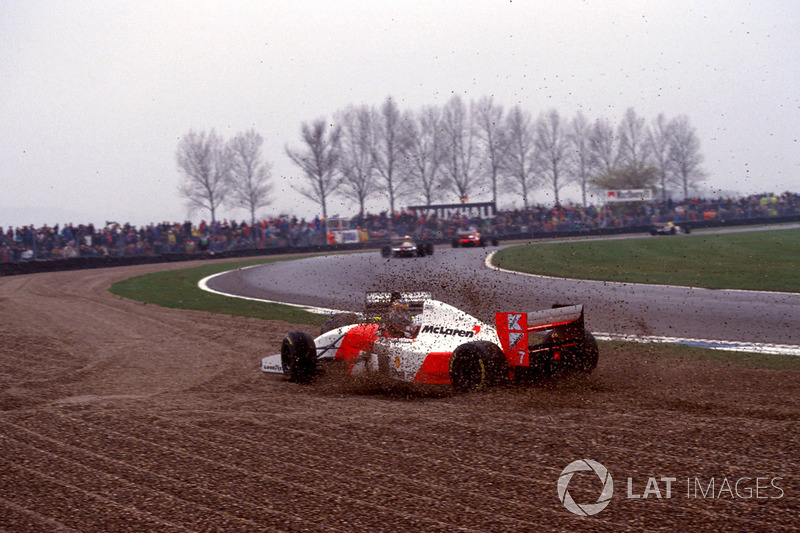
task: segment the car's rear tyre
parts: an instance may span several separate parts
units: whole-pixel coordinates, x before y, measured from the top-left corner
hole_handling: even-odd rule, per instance
[[[424,245],[423,244],[419,244],[417,247],[417,253],[418,257],[424,257],[426,254],[426,250]]]
[[[290,381],[298,383],[305,383],[310,381],[316,374],[316,348],[314,340],[308,333],[298,331],[288,333],[283,340],[281,350],[281,361],[284,375],[288,377]]]
[[[599,351],[597,341],[591,333],[586,330],[583,342],[576,345],[561,349],[560,361],[549,358],[541,363],[541,376],[549,378],[568,372],[590,373],[596,368],[599,357]],[[546,336],[543,344],[547,344],[552,341],[553,332]]]
[[[433,243],[427,242],[424,245],[425,251],[428,256],[432,256],[434,252],[434,248]]]
[[[488,386],[502,382],[508,378],[508,367],[504,354],[495,344],[485,341],[478,341],[464,344],[455,349],[451,357],[449,365],[449,374],[452,386],[459,392],[469,392],[481,390]]]
[[[588,330],[585,334],[585,339],[583,343],[574,349],[574,365],[576,370],[583,373],[591,373],[597,366],[599,358],[599,350],[597,342],[593,335]]]
[[[391,247],[389,244],[385,245],[381,248],[381,256],[385,258],[389,258],[390,257],[392,252]]]

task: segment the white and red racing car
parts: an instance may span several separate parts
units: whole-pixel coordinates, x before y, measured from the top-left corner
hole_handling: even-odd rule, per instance
[[[596,368],[599,352],[594,336],[585,330],[583,305],[573,305],[532,312],[497,312],[494,324],[485,323],[446,303],[432,299],[426,292],[367,293],[367,314],[357,319],[352,314],[347,325],[335,324],[339,316],[315,338],[304,332],[291,332],[282,340],[281,353],[263,358],[261,368],[264,372],[282,374],[295,382],[305,382],[335,364],[348,375],[376,374],[390,379],[423,384],[451,385],[459,391],[471,391],[507,381],[518,381],[538,376],[553,376],[567,369],[587,373]],[[406,325],[396,325],[393,315],[398,301],[406,307],[411,317]]]

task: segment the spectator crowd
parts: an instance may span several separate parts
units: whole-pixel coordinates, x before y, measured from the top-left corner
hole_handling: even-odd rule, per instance
[[[204,221],[195,226],[192,222],[151,224],[143,227],[109,221],[101,229],[92,224],[43,226],[37,228],[33,225],[14,228],[0,229],[0,262],[12,262],[94,256],[118,256],[157,255],[173,253],[218,252],[250,248],[299,247],[333,242],[334,234],[325,234],[324,223],[318,218],[308,221],[294,217],[281,217],[262,220],[254,224],[224,220],[209,224]],[[573,204],[550,207],[539,205],[524,209],[500,211],[490,220],[456,214],[444,220],[405,209],[391,215],[384,213],[353,217],[345,221],[345,228],[357,231],[359,241],[383,240],[393,234],[412,234],[428,238],[448,240],[459,228],[475,227],[500,236],[511,234],[640,226],[661,222],[683,222],[755,218],[800,215],[800,195],[787,192],[781,195],[763,194],[741,198],[693,199],[653,203],[627,204],[623,210],[611,204],[585,207]]]

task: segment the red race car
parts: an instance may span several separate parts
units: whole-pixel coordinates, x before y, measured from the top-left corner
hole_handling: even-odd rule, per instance
[[[485,247],[487,243],[487,237],[483,236],[480,231],[474,228],[467,229],[462,229],[457,231],[456,234],[452,240],[452,248],[463,247]],[[498,242],[497,237],[490,237],[488,240],[493,246],[497,246]]]

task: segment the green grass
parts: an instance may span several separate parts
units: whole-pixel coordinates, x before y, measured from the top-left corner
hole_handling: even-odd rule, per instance
[[[200,280],[210,275],[244,267],[281,261],[288,258],[260,258],[236,262],[227,262],[213,263],[190,269],[153,273],[132,278],[115,283],[109,289],[113,294],[130,299],[170,308],[186,309],[272,320],[281,320],[299,324],[320,325],[326,316],[310,313],[292,306],[253,301],[219,295],[202,290],[197,286]]]
[[[790,292],[800,292],[800,229],[788,229],[724,234],[695,234],[684,236],[664,236],[632,239],[529,244],[502,249],[494,256],[493,264],[502,268],[535,274],[582,279],[641,283],[678,285],[719,289],[725,288]]]

